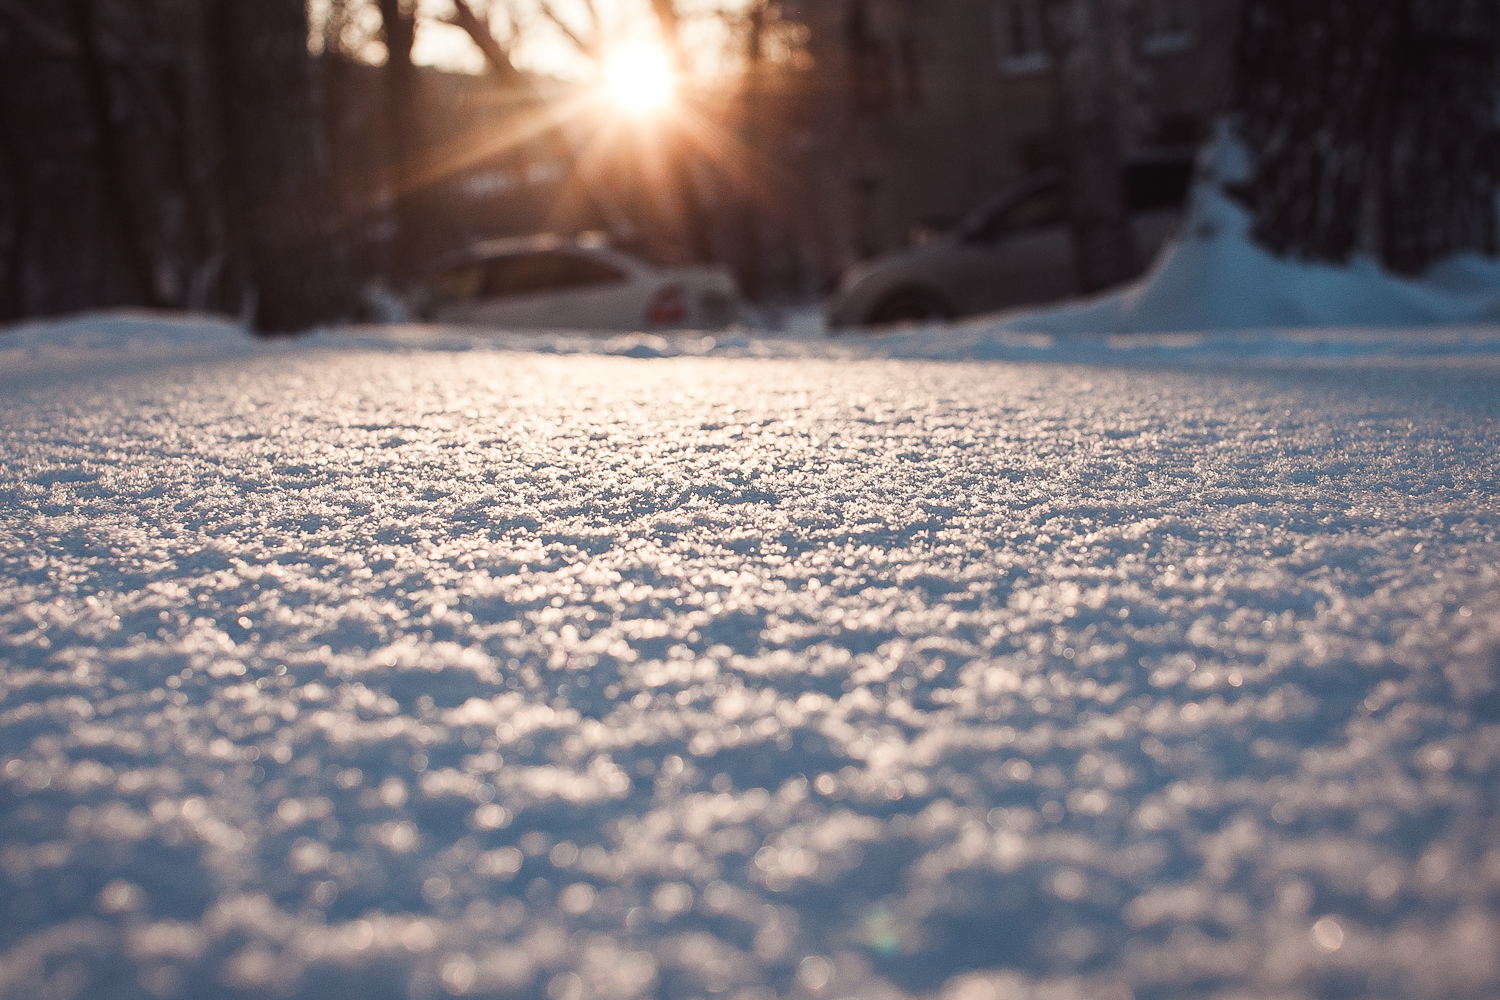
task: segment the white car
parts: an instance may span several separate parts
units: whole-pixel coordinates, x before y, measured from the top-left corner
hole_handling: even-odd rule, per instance
[[[721,328],[735,322],[739,314],[739,295],[734,276],[724,267],[707,265],[660,268],[592,239],[569,240],[552,235],[485,242],[437,267],[422,312],[429,321],[512,329],[546,329],[644,331]]]
[[[1014,188],[977,210],[956,228],[914,248],[890,253],[850,268],[827,307],[828,326],[835,329],[945,320],[1023,305],[1045,303],[1078,295],[1072,237],[1066,223],[1066,206],[1061,180],[1054,174],[1045,174]],[[1143,272],[1175,230],[1181,218],[1193,174],[1193,157],[1184,153],[1139,158],[1125,165],[1122,178],[1137,255],[1135,273]]]

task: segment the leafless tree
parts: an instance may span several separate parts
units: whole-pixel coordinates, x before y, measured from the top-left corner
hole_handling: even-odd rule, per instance
[[[157,292],[152,255],[138,213],[140,202],[132,197],[126,186],[127,166],[122,149],[120,122],[111,105],[108,80],[99,47],[94,0],[68,0],[67,5],[78,66],[86,97],[100,177],[103,183],[109,217],[122,235],[127,267],[141,300],[154,305],[164,304]]]
[[[397,234],[394,268],[401,282],[417,270],[422,238],[418,231],[422,215],[405,180],[413,168],[415,145],[412,140],[416,130],[417,98],[416,77],[412,54],[416,31],[416,0],[379,0],[383,38],[388,53],[383,75],[387,115],[389,162],[387,169],[392,185]]]
[[[349,277],[343,270],[331,213],[332,193],[331,164],[324,131],[319,78],[306,50],[307,26],[304,0],[215,0],[212,19],[224,112],[231,213],[240,236],[256,326],[270,332],[291,331],[347,315],[351,308]]]
[[[549,99],[537,90],[535,82],[529,75],[519,71],[512,60],[510,47],[497,38],[493,18],[497,15],[505,19],[508,30],[505,37],[512,42],[521,34],[513,9],[503,3],[490,11],[491,18],[481,18],[467,0],[454,0],[454,12],[448,22],[465,31],[483,54],[489,71],[502,90],[520,95],[533,114],[551,115]],[[546,136],[570,165],[573,178],[616,238],[624,240],[634,239],[639,231],[613,195],[590,170],[565,126],[554,117]],[[544,15],[557,24],[565,24],[548,3],[543,2]],[[591,1],[586,3],[586,9],[597,25],[598,12]]]
[[[122,303],[205,308],[215,304],[212,275],[224,259],[225,235],[202,165],[213,161],[200,122],[201,104],[192,16],[195,6],[183,0],[124,3],[119,0],[69,0],[58,5],[27,8],[8,0],[0,5],[0,74],[8,78],[0,89],[0,118],[4,118],[6,171],[15,205],[0,228],[10,239],[3,282],[6,313],[21,314]]]
[[[1072,230],[1079,285],[1084,292],[1098,291],[1128,278],[1135,272],[1135,249],[1128,220],[1115,115],[1114,41],[1119,28],[1112,5],[1104,0],[1046,0],[1044,31],[1056,73],[1056,113],[1070,226]]]
[[[345,314],[348,296],[332,231],[326,154],[302,0],[65,0],[47,5],[0,0],[0,313],[11,317],[120,305],[233,310],[254,299],[263,326],[296,329]]]
[[[1313,5],[1292,0],[1246,0],[1240,45],[1238,99],[1245,136],[1258,159],[1254,181],[1244,193],[1256,216],[1255,235],[1274,252],[1341,263],[1360,247],[1377,251],[1386,265],[1399,272],[1417,274],[1447,255],[1464,250],[1496,252],[1496,100],[1500,90],[1500,6],[1488,0],[1327,0]]]
[[[700,179],[708,172],[695,164],[692,141],[680,122],[668,119],[656,124],[662,131],[662,174],[666,179],[683,246],[677,253],[692,259],[707,260],[713,256],[713,224]],[[550,0],[537,0],[541,19],[573,44],[579,54],[599,68],[608,54],[611,33],[603,12],[592,0],[583,3],[581,23],[565,18]],[[466,29],[503,83],[515,73],[509,51],[496,40],[488,24],[475,14],[469,0],[456,0],[452,23]],[[651,0],[661,40],[680,78],[687,76],[688,64],[682,37],[684,19],[674,0]],[[594,200],[600,203],[606,217],[617,218],[622,214],[613,207],[614,200],[598,184],[593,186]],[[510,38],[516,38],[521,28],[507,4],[502,7],[510,16]],[[752,6],[764,15],[765,0],[757,0]],[[721,10],[707,16],[731,17]]]
[[[466,0],[454,0],[454,11],[447,23],[463,29],[485,57],[487,67],[499,85],[505,88],[528,88],[529,84],[524,75],[518,71],[511,58],[509,48],[500,42],[495,33],[492,20],[480,17]],[[513,29],[510,37],[514,37],[515,17],[507,4],[500,7]]]

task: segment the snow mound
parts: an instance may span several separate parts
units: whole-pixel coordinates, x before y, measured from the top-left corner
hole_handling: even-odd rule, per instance
[[[1118,334],[1040,333],[1003,329],[991,321],[952,326],[913,327],[891,332],[831,337],[821,330],[788,330],[778,335],[755,331],[613,335],[450,328],[415,325],[358,327],[326,331],[301,342],[306,346],[345,351],[519,353],[567,356],[607,356],[642,360],[694,358],[992,361],[1182,368],[1224,367],[1276,368],[1339,365],[1467,365],[1500,363],[1500,326],[1388,329],[1313,328]]]
[[[178,362],[205,362],[264,353],[530,354],[570,357],[611,357],[648,361],[674,358],[989,361],[1141,368],[1207,368],[1278,369],[1341,366],[1492,366],[1500,364],[1500,326],[1387,329],[1318,328],[1107,334],[1026,332],[987,322],[945,327],[917,327],[887,333],[830,338],[820,331],[788,331],[775,336],[752,330],[602,335],[577,332],[487,330],[405,324],[335,328],[292,340],[258,341],[230,322],[201,317],[138,313],[108,313],[22,327],[0,337],[0,391],[24,391],[62,379],[138,372]],[[1456,266],[1444,280],[1462,281],[1466,274]]]
[[[1412,329],[1267,329],[1195,332],[1080,334],[1024,332],[973,324],[954,328],[921,328],[871,338],[845,347],[850,355],[954,361],[975,360],[1167,368],[1315,368],[1355,364],[1363,366],[1492,365],[1500,361],[1500,327],[1463,327]]]
[[[0,384],[23,384],[81,370],[136,368],[169,361],[212,360],[255,349],[257,343],[238,323],[226,317],[133,310],[81,314],[67,319],[31,322],[0,331]]]
[[[477,351],[499,351],[562,355],[590,355],[643,359],[716,356],[785,356],[789,345],[746,330],[712,331],[674,331],[668,334],[509,329],[436,325],[412,324],[362,325],[324,330],[304,341],[318,347],[454,352]]]
[[[1144,279],[1126,289],[1087,302],[1011,316],[995,325],[997,330],[1050,334],[1141,333],[1323,327],[1396,328],[1493,324],[1500,322],[1500,262],[1466,255],[1440,265],[1419,281],[1394,276],[1368,256],[1358,256],[1346,267],[1280,258],[1257,246],[1250,237],[1251,215],[1224,192],[1226,185],[1243,181],[1249,174],[1248,158],[1228,127],[1221,125],[1217,141],[1205,151],[1183,231]]]

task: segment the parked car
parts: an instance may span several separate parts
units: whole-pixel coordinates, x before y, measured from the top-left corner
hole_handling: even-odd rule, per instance
[[[957,318],[1015,306],[1059,300],[1078,294],[1073,248],[1060,176],[1049,172],[1009,190],[969,215],[961,224],[923,244],[857,264],[844,275],[826,310],[831,329]],[[1179,223],[1193,176],[1193,157],[1188,153],[1133,160],[1124,169],[1124,183],[1138,258],[1136,274],[1143,272]]]
[[[739,317],[739,293],[733,276],[726,268],[715,266],[658,267],[597,240],[538,236],[485,242],[437,264],[420,310],[424,318],[440,323],[471,324],[513,329],[643,330],[724,328]]]

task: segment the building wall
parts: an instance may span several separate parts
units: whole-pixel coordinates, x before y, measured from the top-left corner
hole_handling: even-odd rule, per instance
[[[821,115],[805,154],[808,170],[814,171],[832,256],[840,265],[908,243],[915,229],[951,223],[1001,190],[1055,162],[1053,75],[1042,36],[1042,0],[808,0],[786,6],[809,25],[815,91],[821,96]],[[1195,144],[1228,100],[1239,0],[1106,0],[1113,20],[1116,120],[1126,153]]]

